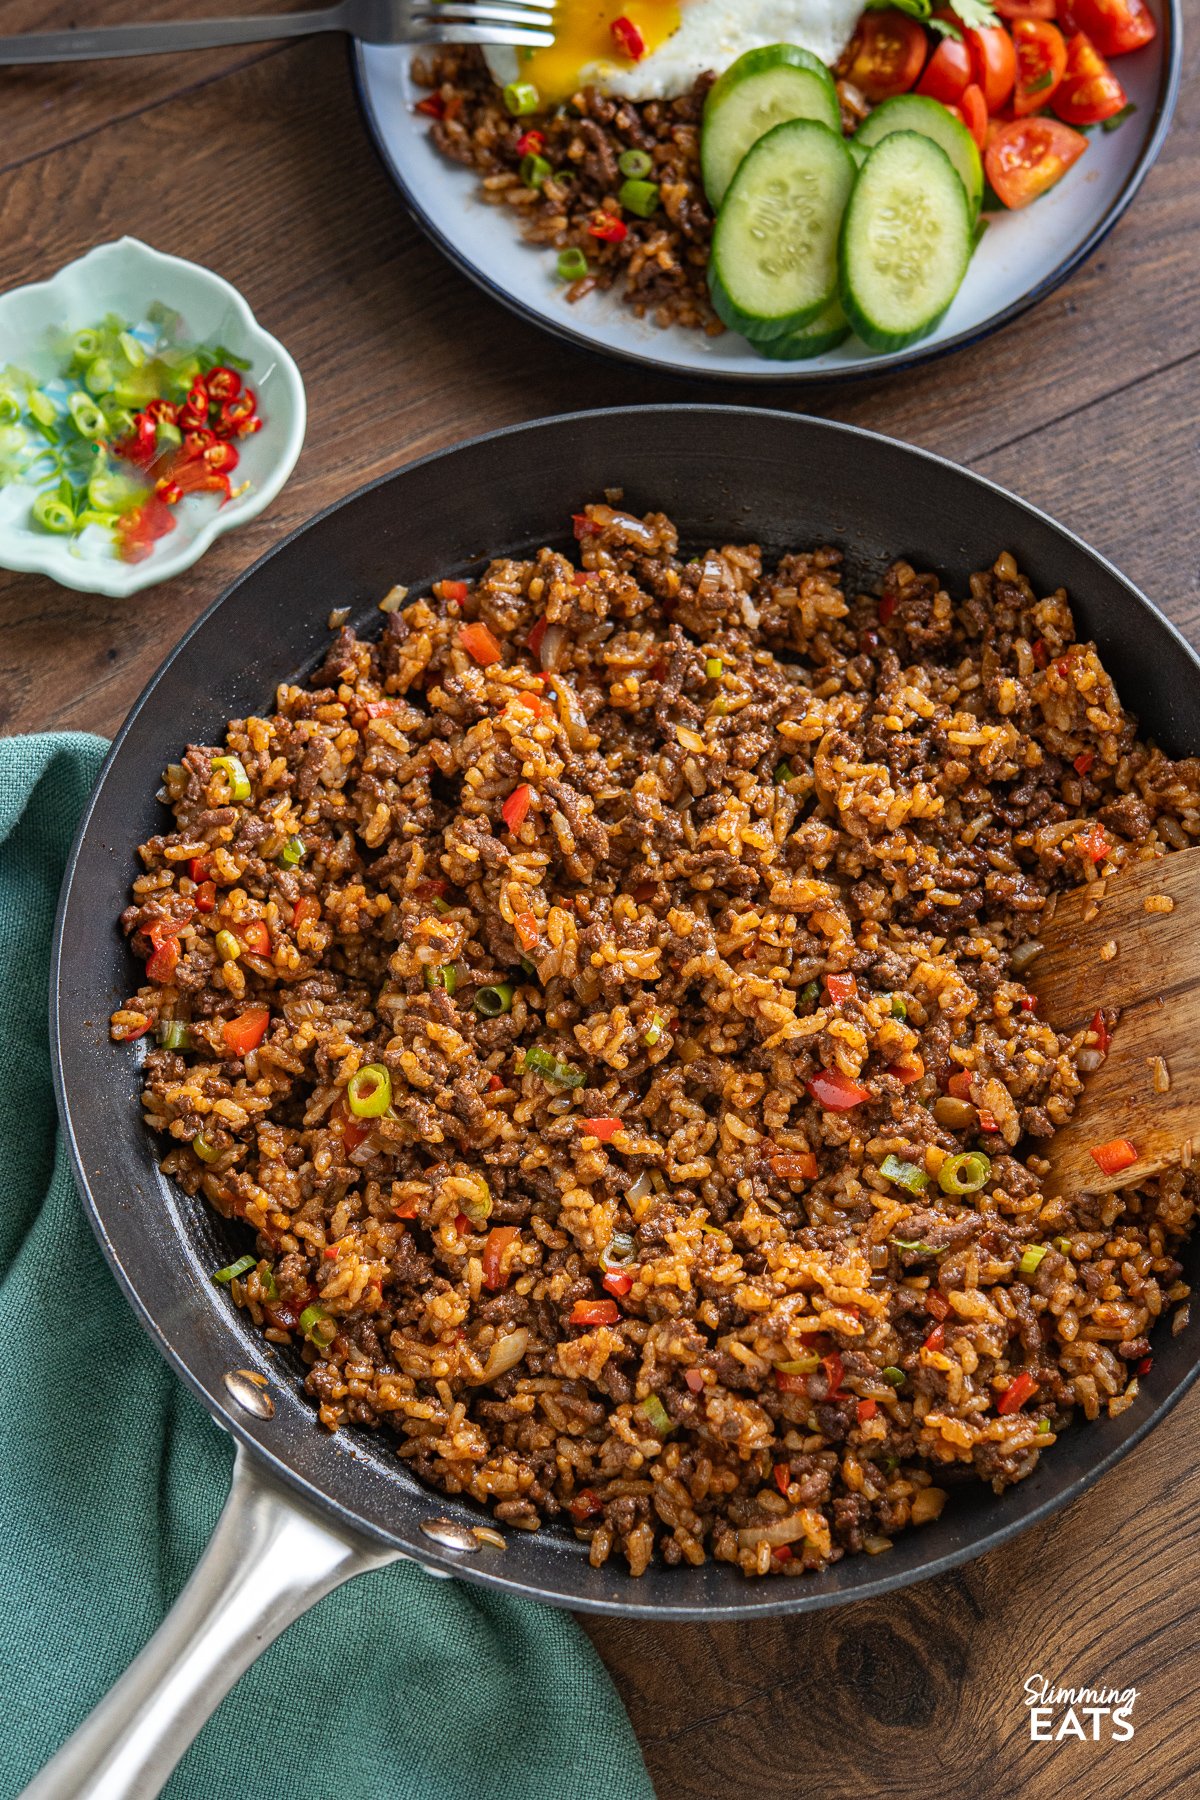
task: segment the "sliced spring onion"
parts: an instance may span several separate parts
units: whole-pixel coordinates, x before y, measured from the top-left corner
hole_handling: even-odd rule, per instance
[[[498,983],[481,988],[474,997],[473,1003],[474,1009],[482,1018],[494,1018],[509,1013],[512,1007],[514,988],[513,983]]]
[[[389,1071],[384,1064],[372,1063],[357,1070],[347,1085],[347,1099],[349,1107],[354,1116],[361,1118],[374,1118],[383,1116],[391,1102],[391,1080]]]
[[[643,1043],[648,1047],[652,1047],[659,1042],[663,1034],[664,1022],[660,1015],[656,1013],[652,1018],[651,1022],[643,1036]]]
[[[530,82],[513,82],[505,86],[501,94],[506,108],[511,116],[518,117],[536,112],[539,106],[540,98],[537,88]]]
[[[473,1226],[480,1228],[484,1225],[492,1212],[493,1202],[486,1180],[482,1177],[475,1177],[475,1186],[471,1193],[459,1201],[461,1210]]]
[[[939,1256],[945,1254],[945,1248],[938,1249],[926,1243],[922,1240],[905,1240],[894,1236],[891,1241],[895,1247],[903,1251],[917,1253],[929,1256]]]
[[[243,763],[236,755],[228,754],[213,758],[212,769],[222,771],[228,780],[233,802],[241,802],[251,797],[251,785]]]
[[[424,971],[424,984],[427,991],[441,986],[450,996],[455,993],[457,985],[457,971],[453,963],[435,967],[427,965]]]
[[[559,253],[556,264],[557,275],[562,281],[572,282],[582,278],[589,272],[589,263],[583,251],[577,248],[568,248]]]
[[[797,993],[797,1004],[801,1006],[815,1004],[819,997],[821,987],[817,981],[813,980],[803,985]]]
[[[674,1425],[661,1400],[656,1394],[652,1393],[640,1405],[638,1409],[656,1436],[665,1437],[674,1430]]]
[[[705,667],[706,679],[719,679],[723,674],[724,667],[722,659],[717,657],[706,658]]]
[[[76,517],[72,508],[62,500],[55,491],[40,493],[34,501],[31,509],[33,522],[44,530],[57,535],[70,535],[76,528]]]
[[[630,149],[622,153],[618,159],[618,170],[625,177],[635,179],[643,178],[649,174],[652,166],[651,156],[647,152],[636,149]]]
[[[231,1264],[215,1272],[212,1277],[213,1281],[222,1284],[227,1284],[243,1276],[255,1267],[257,1258],[248,1254],[241,1257]]]
[[[530,958],[523,955],[520,959],[520,966],[525,974],[534,979],[539,979],[537,967]]]
[[[242,947],[234,933],[227,929],[223,929],[216,934],[215,947],[221,960],[225,962],[234,962],[238,960],[242,952]]]
[[[634,1259],[636,1251],[634,1238],[630,1234],[614,1232],[601,1255],[601,1265],[606,1271],[623,1269]]]
[[[897,1388],[903,1385],[906,1378],[903,1370],[894,1365],[888,1365],[880,1370],[881,1377],[891,1385]]]
[[[626,179],[618,191],[618,201],[623,209],[643,218],[649,218],[658,210],[660,203],[660,191],[657,183],[639,179]]]
[[[303,858],[305,854],[305,846],[302,839],[298,836],[293,835],[284,843],[278,861],[286,868],[295,867]]]
[[[95,439],[103,435],[108,428],[104,412],[88,394],[78,391],[71,394],[68,401],[68,407],[73,421],[80,435],[86,438]]]
[[[790,763],[785,759],[778,764],[774,772],[773,780],[777,784],[785,783],[793,778],[793,771]]]
[[[337,1334],[338,1326],[324,1308],[314,1303],[304,1308],[299,1317],[299,1325],[305,1337],[317,1347],[323,1349],[329,1345]]]
[[[907,1006],[905,1000],[899,995],[892,995],[890,1003],[890,1013],[892,1017],[903,1020],[907,1018]]]
[[[524,1053],[524,1069],[537,1071],[547,1080],[568,1088],[584,1087],[587,1078],[585,1074],[556,1058],[549,1051],[536,1046]]]
[[[1048,1245],[1031,1245],[1026,1248],[1021,1257],[1018,1266],[1019,1272],[1023,1275],[1029,1276],[1034,1274],[1048,1251]]]
[[[938,1182],[943,1192],[952,1195],[961,1195],[978,1191],[984,1187],[991,1170],[991,1159],[981,1151],[971,1151],[951,1156],[942,1166],[938,1175]]]
[[[914,1193],[921,1192],[929,1185],[929,1175],[916,1164],[905,1161],[894,1154],[888,1154],[880,1166],[880,1171],[886,1179]]]
[[[543,157],[534,152],[529,152],[522,158],[519,168],[520,179],[525,186],[538,190],[553,173],[552,165]]]
[[[71,343],[72,356],[75,361],[85,364],[93,359],[100,351],[102,339],[100,331],[90,328],[85,328],[74,333]]]
[[[1054,1240],[1055,1247],[1062,1255],[1070,1255],[1071,1251],[1071,1241],[1063,1235]]]
[[[211,1164],[218,1160],[221,1154],[219,1147],[212,1145],[201,1131],[192,1139],[191,1146],[194,1152],[203,1162]]]
[[[452,910],[448,902],[440,897],[434,897],[432,902],[434,909],[438,914],[443,915],[447,914]]]
[[[59,416],[57,407],[49,397],[36,388],[29,390],[27,405],[30,416],[43,428],[53,428]]]
[[[190,1048],[188,1026],[184,1021],[160,1021],[157,1030],[157,1042],[162,1048],[174,1051],[181,1051]]]

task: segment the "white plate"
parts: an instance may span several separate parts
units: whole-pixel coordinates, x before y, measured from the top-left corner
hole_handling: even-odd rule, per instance
[[[962,287],[940,327],[918,345],[886,355],[869,353],[855,337],[812,361],[789,365],[763,360],[734,332],[708,339],[700,332],[638,320],[614,290],[569,303],[554,273],[555,252],[523,244],[509,210],[479,199],[475,174],[445,160],[431,144],[427,120],[412,109],[425,92],[412,82],[409,49],[355,45],[359,91],[368,123],[389,173],[428,234],[481,288],[546,329],[592,350],[683,374],[770,382],[823,381],[904,367],[968,343],[1000,327],[1048,293],[1093,251],[1129,204],[1162,145],[1176,100],[1181,56],[1180,0],[1147,0],[1161,28],[1152,46],[1119,59],[1117,71],[1137,111],[1115,132],[1092,131],[1086,154],[1055,189],[1024,212],[994,214]]]

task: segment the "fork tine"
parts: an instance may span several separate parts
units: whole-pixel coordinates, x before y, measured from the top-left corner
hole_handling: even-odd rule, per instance
[[[504,4],[478,3],[474,0],[444,0],[428,11],[419,3],[413,10],[414,22],[451,25],[488,24],[513,25],[531,29],[552,29],[554,16],[543,6],[520,6],[506,0]]]
[[[468,44],[539,48],[549,48],[555,41],[553,32],[516,26],[457,24],[438,21],[419,23],[415,21],[405,34],[405,42],[412,44]]]

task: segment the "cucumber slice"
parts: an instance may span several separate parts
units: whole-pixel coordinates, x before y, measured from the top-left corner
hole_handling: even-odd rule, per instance
[[[908,130],[888,134],[872,151],[857,178],[843,222],[839,250],[839,293],[851,326],[871,349],[897,350],[928,335],[945,315],[964,277],[973,247],[973,223],[964,187],[946,153],[929,138]]]
[[[825,125],[809,120],[792,120],[774,127],[752,147],[738,168],[716,220],[708,274],[714,306],[723,323],[758,342],[796,331],[825,310],[837,287],[837,242],[842,216],[855,176],[855,165],[840,136]]]
[[[701,164],[704,187],[714,212],[720,205],[738,167],[753,144],[780,123],[797,118],[815,119],[840,134],[840,107],[830,70],[818,57],[795,45],[775,44],[748,51],[738,58],[713,85],[704,104],[701,138]]]
[[[906,94],[884,101],[873,110],[857,131],[853,142],[870,149],[896,131],[912,131],[931,138],[947,155],[962,180],[973,219],[979,215],[984,189],[983,167],[980,153],[969,131],[938,101],[922,95]]]
[[[755,346],[760,354],[769,359],[790,361],[810,359],[836,347],[850,334],[850,327],[840,302],[836,297],[810,324],[799,330]]]

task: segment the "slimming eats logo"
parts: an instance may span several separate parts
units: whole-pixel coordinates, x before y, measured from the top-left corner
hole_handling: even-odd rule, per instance
[[[1135,1735],[1131,1713],[1138,1694],[1136,1688],[1055,1688],[1039,1673],[1027,1678],[1024,1684],[1025,1702],[1030,1711],[1030,1735],[1032,1741],[1048,1742],[1074,1738],[1084,1741],[1128,1742]]]

